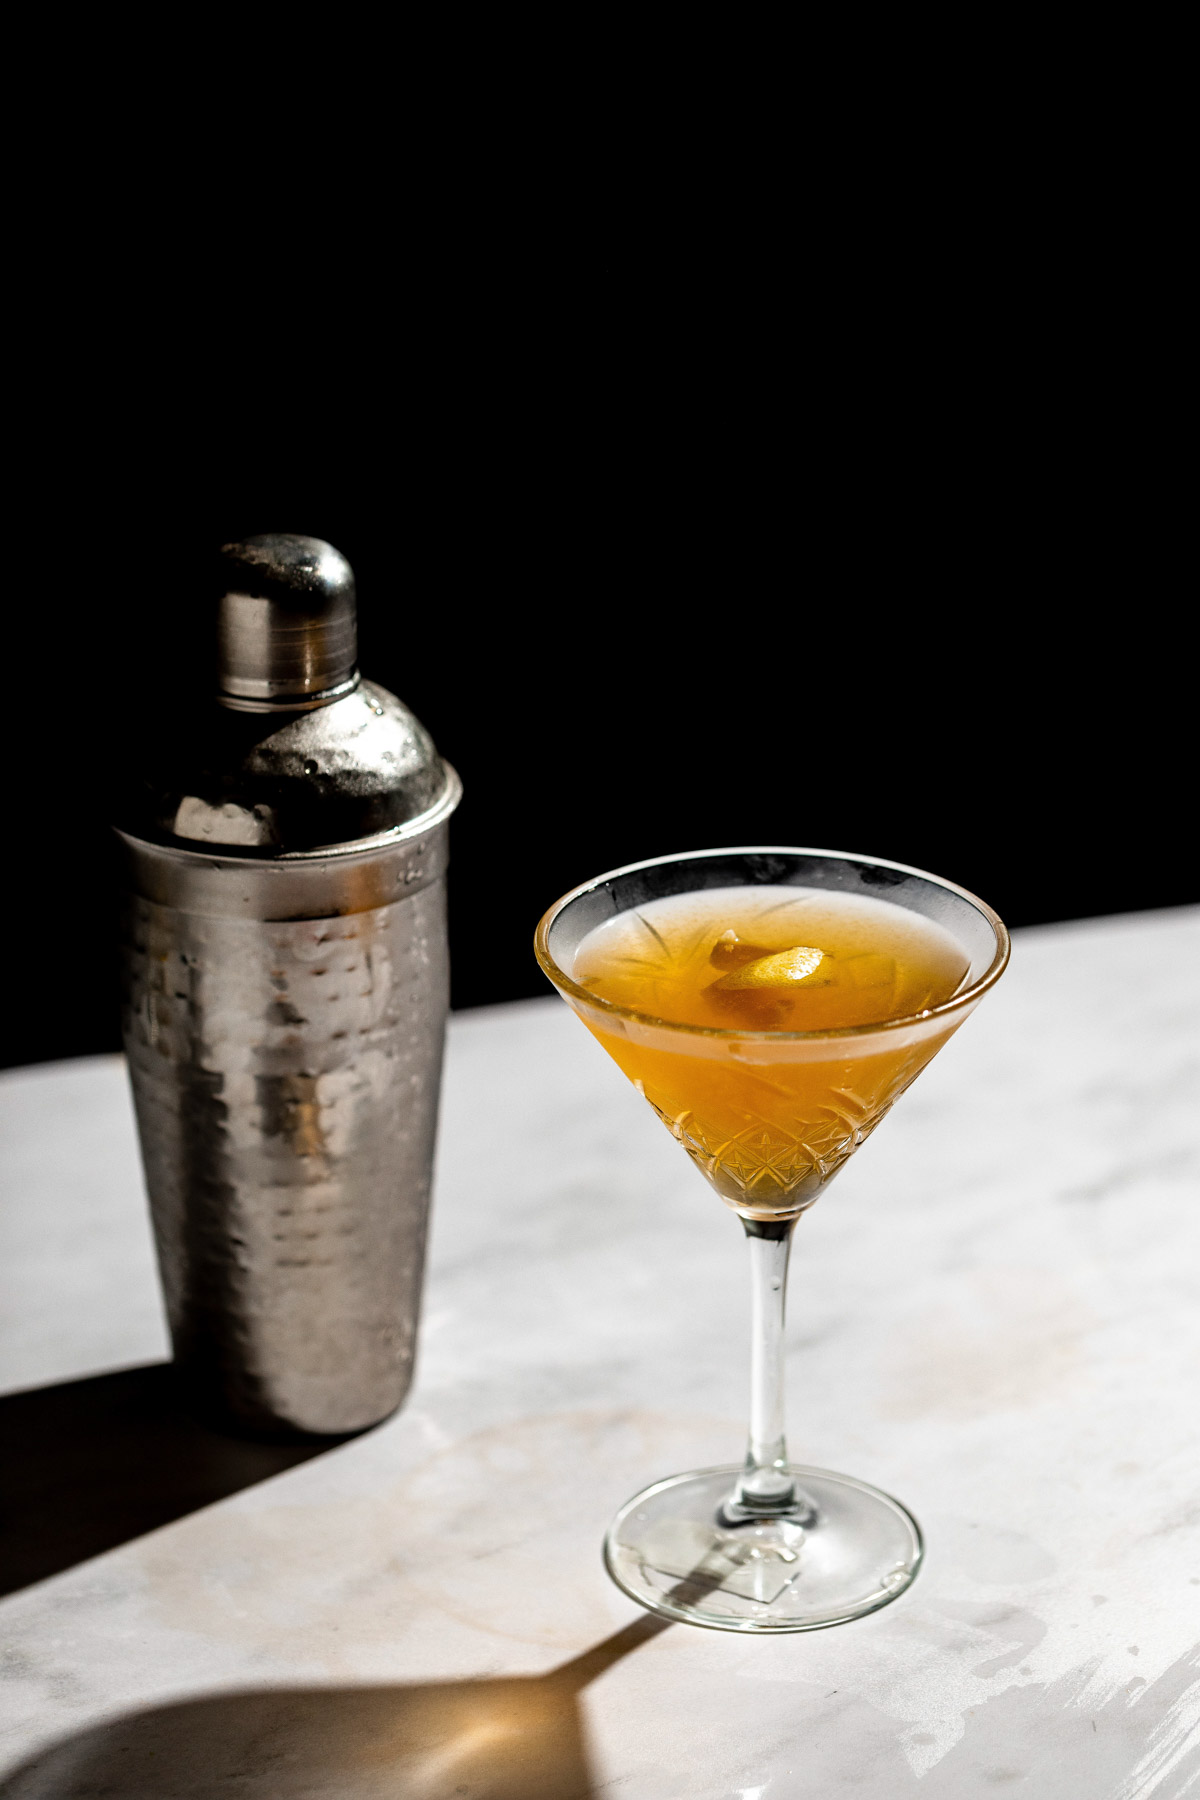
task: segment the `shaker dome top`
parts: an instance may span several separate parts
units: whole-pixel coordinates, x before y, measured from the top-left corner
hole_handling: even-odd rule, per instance
[[[332,545],[295,534],[266,534],[223,546],[218,555],[218,584],[214,596],[218,630],[218,692],[187,702],[144,737],[123,789],[117,828],[130,839],[261,860],[335,854],[432,829],[454,809],[461,791],[458,779],[411,710],[387,690],[359,677],[356,661],[355,585],[351,566]],[[212,612],[196,613],[197,649],[211,630]]]
[[[353,570],[339,551],[317,538],[274,532],[225,545],[220,552],[221,593],[218,614],[219,693],[223,703],[238,710],[268,710],[333,699],[353,688],[357,680],[356,602]]]

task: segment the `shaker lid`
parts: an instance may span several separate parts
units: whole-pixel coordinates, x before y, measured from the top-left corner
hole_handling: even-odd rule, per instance
[[[178,720],[169,739],[143,744],[144,764],[136,773],[116,824],[129,835],[193,851],[206,849],[258,859],[332,853],[431,828],[454,809],[461,790],[457,778],[411,711],[385,689],[360,679],[357,667],[355,584],[350,564],[330,544],[294,534],[267,534],[224,546],[219,553],[216,585],[217,665],[215,694]]]
[[[293,534],[266,534],[223,546],[219,555],[222,588],[218,608],[218,691],[224,705],[244,710],[289,708],[297,703],[328,701],[353,688],[358,680],[355,583],[351,566],[337,550],[321,540]]]

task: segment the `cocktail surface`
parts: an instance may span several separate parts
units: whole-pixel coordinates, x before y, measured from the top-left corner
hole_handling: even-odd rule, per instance
[[[960,945],[940,926],[918,914],[873,897],[802,888],[731,887],[667,897],[622,914],[593,930],[578,946],[572,971],[577,982],[602,998],[673,1023],[755,1031],[815,1031],[852,1027],[920,1013],[951,997],[967,975],[967,960]]]
[[[652,1020],[735,1033],[835,1032],[919,1016],[953,996],[967,981],[968,958],[949,932],[920,915],[873,897],[802,888],[762,886],[704,890],[657,900],[608,921],[582,939],[570,973],[590,993]],[[958,1017],[848,1038],[752,1041],[660,1029],[575,1002],[580,1015],[727,1203],[747,1217],[778,1218],[803,1211],[959,1023]]]

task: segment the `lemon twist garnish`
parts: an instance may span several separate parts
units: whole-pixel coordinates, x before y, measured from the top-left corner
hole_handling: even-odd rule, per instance
[[[727,973],[711,986],[722,991],[744,990],[785,990],[809,981],[813,985],[824,985],[811,980],[828,960],[820,948],[800,945],[774,954],[763,956]]]

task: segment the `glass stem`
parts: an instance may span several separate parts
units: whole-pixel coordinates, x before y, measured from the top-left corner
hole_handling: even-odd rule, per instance
[[[796,1502],[795,1483],[788,1472],[785,1427],[784,1329],[788,1264],[795,1219],[774,1222],[743,1219],[751,1262],[751,1389],[750,1428],[745,1467],[734,1497],[734,1504],[751,1512],[776,1512]]]

